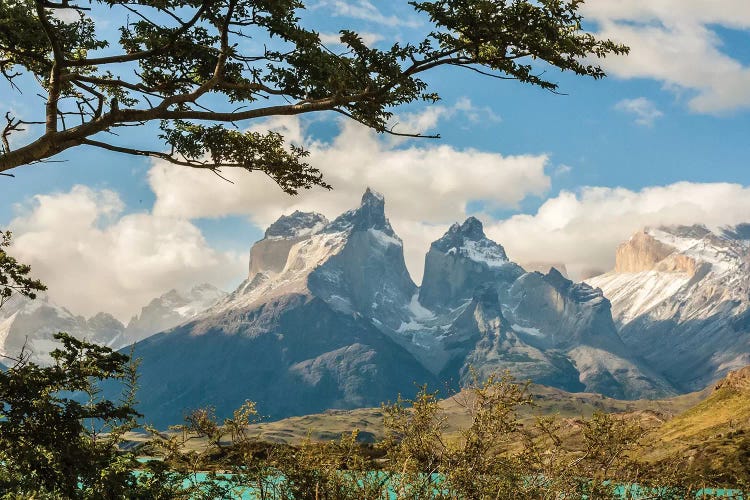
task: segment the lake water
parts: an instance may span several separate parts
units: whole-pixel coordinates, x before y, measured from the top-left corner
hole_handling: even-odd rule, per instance
[[[744,496],[740,490],[736,490],[705,488],[697,492],[695,497],[696,499],[709,498],[720,498],[736,500],[750,500],[750,497]],[[631,498],[634,500],[641,498],[653,498],[654,493],[653,490],[645,490],[636,486],[621,486],[616,489],[616,493],[621,499]],[[258,500],[257,489],[248,487],[235,490],[232,500]],[[199,473],[193,477],[194,485],[203,482],[211,481],[208,475]],[[390,498],[393,500],[397,500],[395,493],[391,493]],[[185,487],[190,486],[190,482],[186,482]],[[223,484],[228,486],[228,483]]]

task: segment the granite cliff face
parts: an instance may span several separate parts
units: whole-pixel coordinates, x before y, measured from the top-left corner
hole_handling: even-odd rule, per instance
[[[650,228],[638,233],[618,248],[616,270],[587,280],[593,287],[599,287],[612,303],[613,315],[621,337],[630,351],[643,358],[678,389],[685,392],[701,389],[735,369],[750,364],[750,226],[742,225],[713,232],[703,226],[686,226]]]
[[[282,266],[275,259],[254,260],[251,268],[255,272],[230,295],[190,322],[137,344],[135,355],[143,359],[140,370],[140,409],[159,427],[179,421],[185,408],[212,405],[224,416],[248,398],[257,402],[263,414],[276,418],[334,409],[377,405],[400,394],[409,395],[416,393],[415,382],[437,385],[437,378],[425,368],[405,348],[383,332],[384,325],[399,323],[416,289],[404,265],[402,245],[385,216],[383,197],[368,190],[364,195],[360,206],[323,225],[322,215],[298,213],[280,220],[285,226],[283,234],[267,232],[265,238],[254,245],[251,255],[257,259],[255,248],[272,243],[287,256]]]
[[[609,303],[600,292],[583,283],[574,284],[553,267],[548,273],[527,272],[508,259],[502,247],[486,237],[478,220],[470,217],[465,223],[452,226],[444,236],[432,244],[426,259],[424,278],[419,297],[419,305],[429,313],[401,325],[396,334],[409,336],[414,346],[411,350],[427,367],[444,379],[455,379],[465,384],[469,365],[483,377],[492,372],[508,370],[517,377],[573,391],[597,392],[619,398],[656,397],[674,393],[674,388],[630,353],[618,335],[611,314]]]
[[[521,267],[509,261],[503,247],[485,236],[481,222],[473,217],[469,217],[464,223],[451,226],[444,236],[432,243],[426,256],[423,280],[419,293],[419,302],[425,307],[437,310],[443,310],[453,308],[472,298],[475,290],[483,284],[492,282],[500,286],[508,285],[525,272]]]
[[[359,206],[328,222],[322,215],[297,212],[274,223],[251,251],[251,274],[234,292],[189,322],[137,344],[135,355],[141,358],[141,411],[159,426],[179,421],[184,408],[212,405],[223,416],[247,399],[255,400],[264,414],[276,418],[340,408],[372,405],[416,392],[415,383],[441,387],[445,382],[457,387],[470,380],[470,366],[482,377],[507,370],[517,377],[574,391],[593,391],[620,398],[661,396],[675,392],[668,382],[632,356],[616,332],[608,301],[590,285],[573,283],[556,270],[528,273],[508,258],[502,246],[486,237],[481,224],[475,217],[450,227],[445,235],[432,244],[426,256],[422,288],[415,286],[404,264],[403,244],[386,217],[384,197],[368,189]]]
[[[294,244],[304,239],[311,234],[317,232],[329,222],[323,215],[315,213],[304,213],[296,210],[293,214],[281,217],[266,230],[264,239],[258,242],[252,246],[250,255],[249,278],[253,277],[260,272],[281,272],[285,266],[289,252]]]
[[[674,248],[661,242],[649,234],[645,231],[639,231],[628,241],[617,247],[616,256],[615,272],[621,273],[647,271],[654,269],[658,263],[674,252]]]

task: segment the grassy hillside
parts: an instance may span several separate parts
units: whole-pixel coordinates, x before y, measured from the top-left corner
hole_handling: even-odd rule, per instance
[[[581,393],[572,393],[549,387],[533,385],[531,390],[536,406],[525,410],[521,418],[525,423],[533,421],[536,416],[555,415],[565,419],[574,419],[582,417],[589,417],[597,410],[609,413],[631,413],[640,415],[647,427],[659,425],[697,404],[708,395],[707,390],[664,400],[647,400],[625,401],[608,398],[597,394]],[[379,408],[348,410],[332,410],[324,413],[284,419],[279,421],[257,424],[251,427],[264,440],[276,442],[296,443],[308,436],[314,440],[324,440],[337,439],[341,434],[350,432],[354,429],[360,429],[360,439],[367,440],[382,436],[382,414]],[[466,394],[460,393],[442,401],[441,405],[446,413],[449,433],[467,425],[470,419],[464,407]]]
[[[647,436],[645,459],[658,460],[675,455],[686,456],[714,471],[718,472],[732,470],[735,474],[744,475],[750,480],[750,366],[733,373],[716,385],[706,399],[662,425]]]

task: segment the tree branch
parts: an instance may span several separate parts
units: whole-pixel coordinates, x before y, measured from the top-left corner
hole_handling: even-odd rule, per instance
[[[65,60],[63,64],[66,67],[74,67],[97,66],[136,61],[148,58],[168,50],[177,40],[181,36],[187,33],[200,19],[206,11],[207,6],[207,2],[204,0],[201,6],[192,18],[173,34],[171,41],[161,46],[148,50],[113,56],[85,59],[75,59]]]
[[[35,0],[37,16],[43,30],[51,45],[53,53],[53,61],[48,83],[48,97],[46,107],[46,129],[47,133],[52,133],[57,131],[58,106],[60,95],[60,85],[61,65],[65,59],[61,44],[55,33],[53,27],[47,18],[44,0]]]

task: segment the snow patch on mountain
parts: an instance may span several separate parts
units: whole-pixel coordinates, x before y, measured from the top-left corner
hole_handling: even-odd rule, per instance
[[[745,240],[737,240],[726,236],[732,232],[725,229],[721,234],[713,233],[703,226],[680,226],[676,227],[646,228],[645,234],[674,249],[673,253],[653,264],[652,269],[634,273],[610,272],[585,280],[593,287],[601,288],[604,294],[613,303],[613,314],[618,321],[625,323],[656,310],[660,304],[667,302],[688,301],[697,294],[699,289],[710,288],[712,296],[726,300],[748,301],[747,293],[738,284],[748,277],[748,246]],[[683,309],[681,317],[700,317],[694,307],[690,311]],[[692,264],[689,269],[671,264],[681,259]],[[702,310],[708,315],[715,309],[710,304],[702,304]],[[628,258],[619,252],[628,251],[625,244],[618,251],[618,258]],[[656,312],[656,316],[674,313],[673,308],[668,308],[671,313]]]
[[[435,318],[435,314],[431,311],[423,306],[419,302],[419,294],[415,293],[412,297],[410,302],[408,306],[408,309],[412,315],[416,320],[431,320]]]
[[[19,296],[11,298],[0,311],[0,354],[14,358],[18,357],[23,349],[30,357],[31,361],[48,366],[53,361],[49,353],[61,345],[52,337],[59,332],[66,332],[77,338],[86,340],[116,349],[127,345],[124,336],[124,325],[111,315],[100,313],[89,319],[72,314],[69,310],[50,301],[46,294],[41,294],[34,300]]]
[[[653,271],[646,271],[639,273],[610,273],[585,280],[593,287],[600,288],[613,305],[613,314],[620,322],[629,322],[638,316],[646,313],[665,301],[677,295],[692,278],[686,273],[676,273]]]
[[[717,274],[726,274],[732,272],[736,272],[741,264],[740,260],[746,249],[745,245],[722,236],[714,234],[702,226],[698,226],[692,231],[671,231],[667,228],[647,229],[646,232],[657,240],[675,248],[677,252],[701,262],[711,264],[713,272]]]
[[[511,329],[517,332],[523,333],[537,337],[544,336],[538,328],[521,326],[522,325],[514,324],[511,327]]]
[[[371,228],[368,231],[374,238],[377,242],[384,246],[394,245],[395,246],[403,246],[402,242],[397,236],[388,234],[383,231]]]
[[[320,232],[329,222],[326,217],[319,213],[295,211],[290,215],[286,216],[282,216],[270,226],[265,233],[265,239],[273,240],[278,239],[299,238]]]
[[[291,245],[283,268],[279,273],[265,272],[260,272],[240,285],[236,291],[207,311],[206,315],[213,315],[236,308],[248,308],[262,301],[267,301],[272,298],[294,293],[309,293],[307,281],[308,276],[333,256],[340,252],[346,244],[347,238],[347,232],[320,232],[306,236]],[[329,274],[327,278],[333,281],[337,281],[337,277],[333,274]]]
[[[497,245],[492,245],[490,241],[485,240],[475,241],[467,240],[458,248],[454,247],[449,250],[447,254],[453,254],[457,253],[466,257],[475,262],[483,263],[490,267],[501,267],[509,262],[502,248]]]

